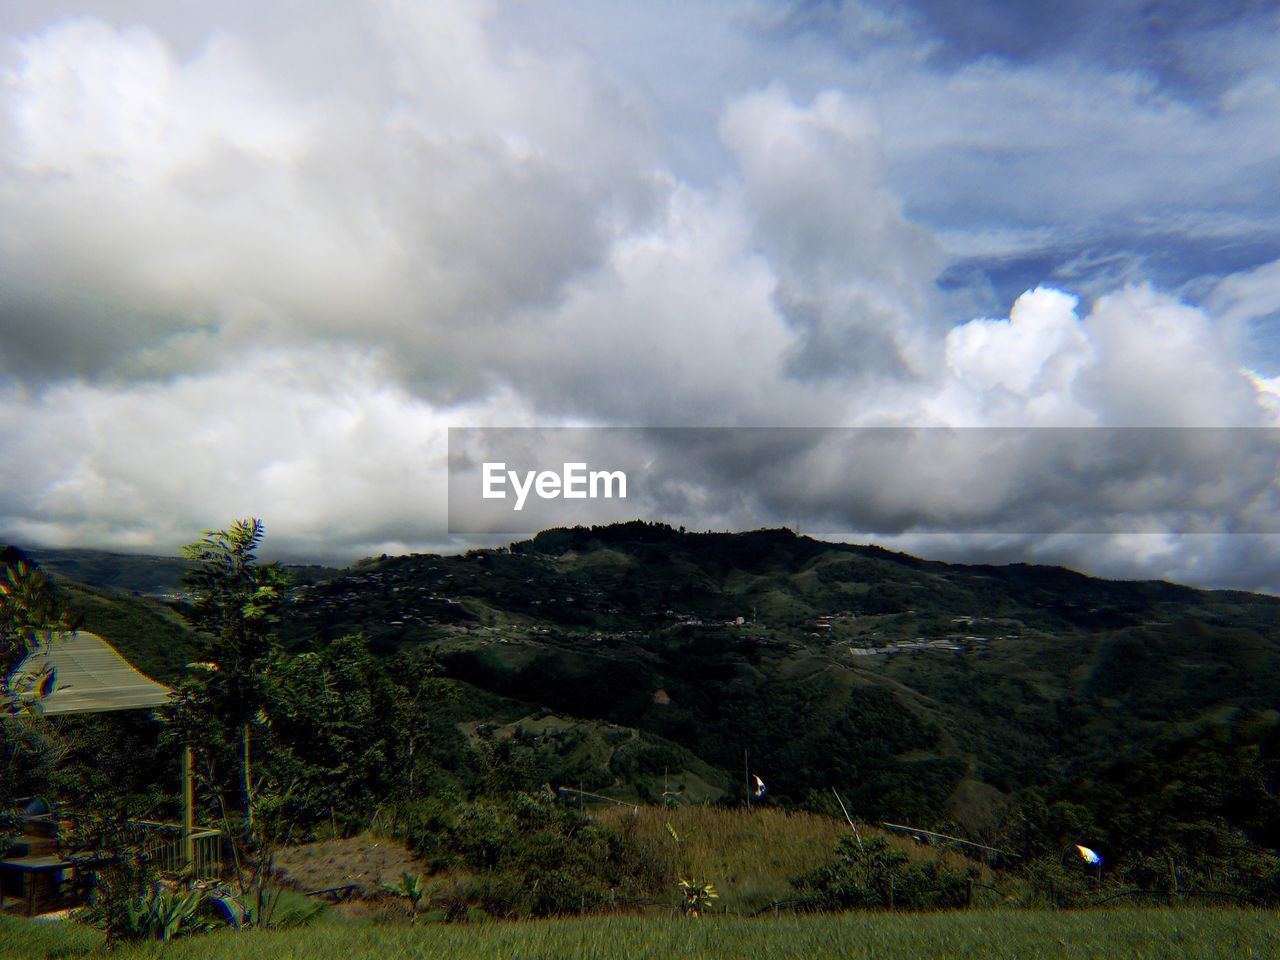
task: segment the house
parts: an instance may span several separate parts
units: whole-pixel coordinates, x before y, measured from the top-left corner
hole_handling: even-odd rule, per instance
[[[110,712],[163,707],[172,691],[140,673],[106,641],[92,633],[77,631],[56,636],[46,648],[31,654],[18,665],[10,679],[11,689],[24,687],[23,679],[52,673],[53,689],[40,700],[40,712],[46,716]],[[28,916],[61,905],[83,893],[101,856],[65,851],[59,842],[67,824],[63,811],[40,797],[27,803],[16,835],[0,839],[0,910],[12,897]],[[140,847],[168,874],[191,869],[197,876],[216,877],[222,873],[222,836],[220,830],[195,828],[192,812],[191,753],[189,746],[182,755],[184,809],[182,824],[140,823],[130,824]]]

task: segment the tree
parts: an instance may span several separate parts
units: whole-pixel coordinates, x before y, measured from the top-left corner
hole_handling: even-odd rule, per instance
[[[13,548],[6,548],[0,558],[3,574],[0,578],[0,681],[0,704],[8,708],[7,713],[39,712],[39,701],[51,691],[56,679],[49,670],[31,678],[20,686],[14,672],[27,656],[46,647],[57,634],[74,630],[78,624],[62,608],[55,589],[44,574]]]
[[[433,652],[398,653],[391,659],[387,675],[391,698],[386,710],[396,742],[393,749],[397,768],[403,771],[402,787],[406,798],[414,798],[420,792],[419,767],[426,759],[424,746],[439,738],[441,732],[438,728],[442,723],[452,728],[452,719],[441,719],[440,712],[442,706],[457,701],[456,687],[440,677],[442,670]]]
[[[47,577],[18,551],[9,547],[0,552],[0,811],[8,808],[16,795],[42,788],[42,778],[56,761],[61,745],[55,730],[32,721],[43,713],[42,702],[56,686],[56,672],[51,668],[17,677],[17,669],[28,656],[45,649],[57,634],[74,630],[78,622],[63,609],[59,596]]]
[[[359,635],[339,639],[297,656],[279,657],[270,675],[274,692],[267,740],[273,776],[290,793],[291,801],[280,813],[288,822],[305,823],[327,819],[336,837],[338,813],[365,819],[382,791],[382,780],[387,770],[390,734],[377,702],[380,687],[388,685],[384,674]]]
[[[239,750],[239,784],[245,835],[253,833],[255,810],[251,741],[254,722],[265,717],[269,663],[280,648],[275,628],[288,577],[276,563],[258,564],[255,553],[265,533],[262,521],[253,517],[234,521],[227,530],[205,531],[200,540],[182,547],[182,555],[193,564],[183,578],[190,591],[190,617],[194,626],[208,636],[209,656],[199,677],[183,687],[180,709],[197,715],[200,722],[211,725],[219,722],[238,732]]]

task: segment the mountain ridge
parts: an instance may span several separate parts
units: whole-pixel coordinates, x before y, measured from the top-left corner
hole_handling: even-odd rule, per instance
[[[455,718],[469,738],[482,733],[519,740],[548,781],[652,802],[682,777],[699,784],[697,800],[746,798],[743,760],[769,783],[768,802],[824,810],[836,788],[859,817],[922,824],[954,824],[970,834],[1007,843],[1030,808],[1120,845],[1128,835],[1158,838],[1213,822],[1268,849],[1280,844],[1280,598],[1152,581],[1112,581],[1049,565],[945,564],[871,546],[812,540],[787,530],[700,534],[637,521],[605,527],[561,528],[500,548],[372,559],[295,588],[279,628],[290,650],[316,649],[350,634],[361,634],[373,653],[429,650],[465,696]]]

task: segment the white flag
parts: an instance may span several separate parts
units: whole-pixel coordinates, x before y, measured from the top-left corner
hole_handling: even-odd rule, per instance
[[[1100,866],[1103,861],[1099,854],[1087,847],[1077,844],[1076,848],[1083,859],[1091,866]]]

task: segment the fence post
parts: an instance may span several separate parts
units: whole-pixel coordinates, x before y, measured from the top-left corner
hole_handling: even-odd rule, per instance
[[[194,825],[192,767],[193,757],[191,745],[185,745],[182,752],[182,865],[184,870],[191,871],[194,865],[194,844],[192,835]]]

